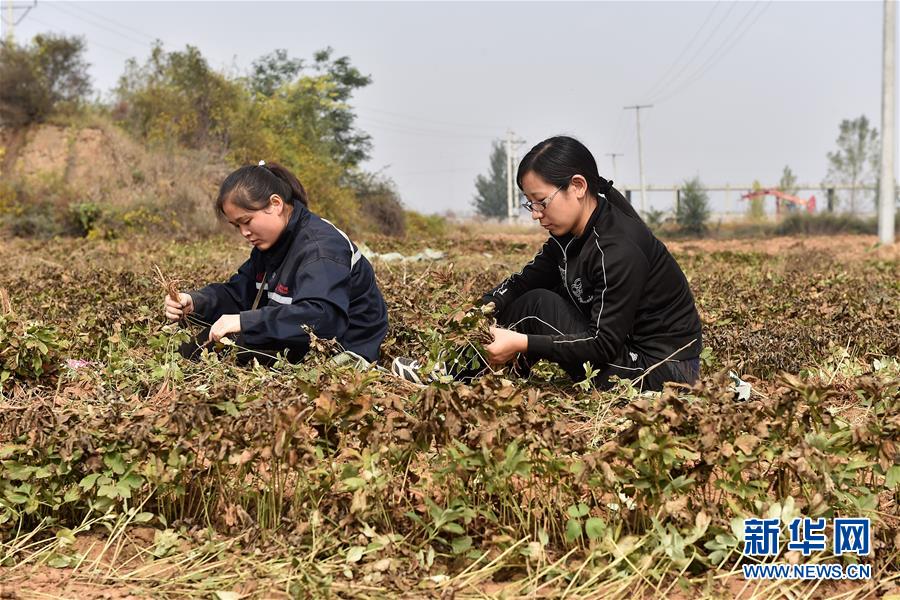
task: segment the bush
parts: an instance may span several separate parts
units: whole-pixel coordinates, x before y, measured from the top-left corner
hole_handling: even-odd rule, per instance
[[[9,379],[30,380],[38,379],[56,370],[60,359],[59,350],[67,345],[60,340],[55,328],[36,321],[24,321],[13,314],[0,314],[0,390]]]
[[[780,235],[801,234],[811,235],[834,234],[872,234],[877,232],[877,222],[861,218],[848,214],[823,213],[817,214],[798,214],[787,215],[777,226],[776,233]]]
[[[355,186],[360,213],[364,220],[368,222],[376,232],[389,236],[400,237],[404,236],[406,231],[406,215],[394,182],[388,178],[376,175],[358,175]]]
[[[406,228],[407,236],[417,238],[437,237],[445,235],[447,231],[447,220],[443,217],[439,215],[424,215],[415,211],[406,211]]]
[[[78,106],[91,91],[86,62],[82,59],[85,46],[82,38],[50,35],[40,35],[35,37],[30,46],[23,47],[8,43],[0,45],[0,122],[13,126],[21,126],[46,120],[52,113]]]
[[[690,180],[685,181],[676,213],[676,221],[683,232],[693,235],[701,236],[705,234],[707,230],[706,224],[710,213],[708,195],[697,176]]]

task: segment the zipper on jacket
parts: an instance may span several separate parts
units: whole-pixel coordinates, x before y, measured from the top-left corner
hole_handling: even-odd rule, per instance
[[[561,248],[562,252],[564,265],[563,266],[563,279],[564,287],[569,295],[570,299],[577,308],[579,306],[572,295],[568,285],[567,266],[567,249],[572,242],[573,242],[575,238],[571,239],[564,248],[556,239],[557,238],[550,236],[557,244]]]

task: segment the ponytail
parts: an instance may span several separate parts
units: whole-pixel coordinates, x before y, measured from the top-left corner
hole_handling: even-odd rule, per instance
[[[641,220],[639,215],[618,190],[613,187],[611,183],[600,176],[595,158],[583,144],[574,138],[566,136],[555,136],[547,139],[534,146],[523,158],[518,167],[516,179],[520,190],[522,186],[522,178],[529,172],[533,172],[553,186],[567,188],[574,175],[581,175],[587,182],[589,192],[597,198],[604,196],[611,204],[637,220]]]
[[[248,165],[239,168],[226,177],[221,186],[215,204],[216,211],[220,214],[224,214],[224,203],[228,201],[236,206],[250,211],[261,210],[268,206],[270,197],[275,194],[281,197],[287,204],[292,206],[296,203],[308,206],[307,193],[297,177],[287,168],[277,163],[267,163],[260,161],[259,165]]]

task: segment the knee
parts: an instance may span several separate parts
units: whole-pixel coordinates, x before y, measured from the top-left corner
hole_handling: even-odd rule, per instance
[[[504,312],[504,316],[507,316],[507,321],[513,321],[527,315],[535,314],[540,307],[549,305],[562,299],[556,292],[546,289],[534,289],[525,293],[510,304]]]

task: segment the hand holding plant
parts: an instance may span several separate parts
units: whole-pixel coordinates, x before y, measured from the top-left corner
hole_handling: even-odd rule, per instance
[[[485,347],[490,362],[495,365],[502,365],[514,359],[517,353],[523,352],[527,351],[527,336],[510,330],[491,326],[489,330],[493,337],[493,341]]]
[[[194,306],[193,301],[190,295],[186,293],[178,293],[174,298],[172,294],[167,295],[165,299],[165,316],[170,320],[177,321],[185,317],[194,311]]]

